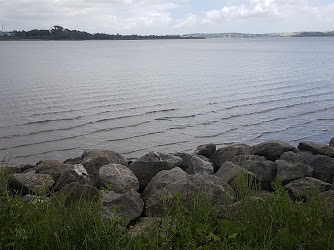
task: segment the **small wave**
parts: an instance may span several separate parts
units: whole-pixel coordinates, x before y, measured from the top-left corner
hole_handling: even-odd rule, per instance
[[[121,138],[115,139],[111,139],[105,140],[109,142],[112,141],[121,141],[135,138],[142,137],[150,135],[161,134],[166,132],[164,131],[160,131],[156,132],[151,132],[143,134],[133,136]]]
[[[73,148],[59,149],[53,149],[55,150],[46,151],[34,154],[24,155],[20,155],[14,157],[16,158],[24,158],[40,155],[44,155],[49,153],[58,152],[64,152],[80,149],[82,148],[76,147],[71,147]]]
[[[160,120],[166,120],[177,119],[192,118],[197,116],[199,114],[190,114],[192,115],[187,115],[181,116],[183,115],[179,116],[170,116],[158,118],[155,120],[159,119]]]
[[[170,109],[166,109],[158,110],[148,111],[144,113],[146,114],[150,114],[155,113],[166,112],[175,111],[179,109],[173,108]]]
[[[130,154],[138,152],[145,150],[153,150],[154,148],[166,146],[177,145],[182,143],[186,143],[190,141],[180,141],[178,142],[169,143],[163,144],[153,145],[148,147],[136,149],[137,150],[127,151],[122,154]],[[192,150],[194,149],[189,149]]]
[[[68,137],[52,140],[48,140],[39,142],[23,144],[18,145],[9,147],[1,148],[0,149],[0,150],[4,150],[4,151],[9,149],[13,149],[23,147],[37,145],[53,142],[57,142],[67,140],[78,138],[84,136],[82,135],[79,135],[75,136]]]
[[[220,136],[224,134],[226,134],[230,132],[236,131],[238,128],[234,128],[227,130],[216,134],[210,135],[199,136],[195,136],[195,138],[202,138],[200,139],[205,138],[214,138]]]
[[[88,134],[84,134],[87,135],[89,135],[93,134],[107,131],[111,131],[120,129],[129,128],[137,127],[144,124],[151,123],[151,121],[145,121],[143,122],[134,124],[125,126],[114,127],[101,129]]]
[[[186,124],[188,125],[181,125],[173,127],[168,128],[168,130],[180,130],[188,128],[194,127],[194,125]]]

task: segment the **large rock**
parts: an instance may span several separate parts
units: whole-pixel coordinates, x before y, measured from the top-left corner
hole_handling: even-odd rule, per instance
[[[123,156],[116,152],[109,150],[86,150],[81,157],[82,159],[82,165],[84,166],[88,173],[91,179],[96,187],[100,187],[99,176],[99,170],[102,166],[107,165],[111,163],[125,165],[123,166],[128,166],[128,164],[126,160]],[[77,161],[77,159],[72,159],[72,161]]]
[[[191,167],[190,162],[191,158],[195,155],[186,153],[182,152],[182,153],[180,152],[176,152],[178,153],[174,153],[172,154],[178,157],[182,158],[183,161],[182,162],[178,167],[179,167],[183,170],[187,172],[189,171]]]
[[[190,159],[189,164],[190,165],[186,172],[190,174],[194,174],[199,173],[197,174],[212,175],[214,172],[214,168],[211,162],[207,161],[204,160],[197,156],[194,156]]]
[[[10,183],[11,187],[17,191],[22,193],[23,194],[27,194],[31,192],[35,193],[39,193],[44,190],[48,190],[49,188],[53,186],[54,182],[55,182],[52,176],[47,174],[38,174],[34,173],[30,172],[32,173],[16,173],[12,175],[10,179]]]
[[[265,157],[256,155],[240,155],[233,157],[231,161],[235,164],[246,169],[249,164],[249,162],[254,161],[268,161]]]
[[[145,202],[145,214],[149,216],[161,216],[163,213],[163,205],[165,200],[172,197],[176,194],[180,195],[183,203],[187,206],[191,206],[193,204],[193,200],[196,195],[205,194],[213,199],[215,204],[227,204],[231,202],[235,199],[235,195],[233,189],[226,183],[216,176],[210,175],[203,175],[199,174],[189,175],[180,168],[175,168],[171,170],[159,172],[151,181],[145,189],[142,196]]]
[[[298,149],[305,151],[309,151],[313,153],[313,154],[317,154],[324,155],[334,158],[334,148],[330,146],[326,145],[317,144],[310,142],[302,142],[300,143],[299,144]]]
[[[139,186],[140,190],[143,190],[154,176],[159,172],[163,170],[169,170],[182,164],[182,158],[169,154],[165,154],[157,152],[149,152],[149,153],[138,159],[133,162],[129,167],[132,171],[137,177],[139,181]]]
[[[219,170],[214,175],[220,178],[225,182],[228,183],[231,187],[235,189],[237,187],[238,183],[236,182],[236,178],[241,174],[242,174],[246,177],[249,184],[252,185],[252,184],[257,182],[255,174],[229,161],[225,161],[222,165]]]
[[[293,163],[283,160],[278,160],[274,162],[276,163],[277,173],[276,179],[280,180],[284,186],[285,185],[294,180],[300,179],[304,177],[312,177],[313,175],[313,169],[308,165],[301,163]]]
[[[313,155],[312,153],[308,152],[299,151],[295,153],[291,152],[288,152],[283,154],[280,159],[285,160],[292,162],[300,162],[304,164],[309,165],[313,170],[313,177],[329,183],[332,183],[333,179],[334,163],[334,159],[330,157],[323,155]]]
[[[149,184],[145,189],[142,195],[144,197],[149,197],[153,196],[155,191],[158,190],[167,188],[170,185],[180,180],[185,180],[188,178],[188,174],[185,171],[178,167],[177,167],[170,170],[165,170],[160,172],[153,178]]]
[[[206,174],[213,174],[214,166],[213,162],[210,161],[210,159],[202,155],[194,155],[186,153],[174,153],[173,155],[180,157],[183,160],[181,165],[177,166],[189,174],[201,173]]]
[[[331,190],[325,191],[320,193],[319,196],[322,201],[326,200],[328,197],[334,197],[334,191],[333,189],[329,189]]]
[[[77,157],[68,159],[63,162],[65,164],[74,165],[78,164],[82,164],[83,159],[82,156]]]
[[[28,194],[25,195],[21,197],[21,198],[24,203],[37,204],[41,203],[45,203],[45,202],[49,201],[50,198],[45,196],[39,196]]]
[[[102,198],[103,208],[104,213],[102,214],[107,218],[112,216],[114,214],[125,216],[126,225],[130,221],[139,217],[142,213],[144,207],[144,203],[139,194],[135,190],[131,189],[127,193],[121,194],[111,191],[107,193],[103,194]]]
[[[94,158],[99,157],[104,157],[108,159],[109,161],[109,163],[122,164],[120,165],[128,166],[128,164],[125,158],[120,154],[116,152],[109,150],[100,150],[96,149],[98,150],[88,150],[84,151],[83,156],[82,154],[82,159]]]
[[[50,175],[56,180],[60,177],[63,172],[71,166],[55,160],[46,160],[38,163],[37,164],[35,168],[32,169],[38,174],[46,174]]]
[[[263,200],[273,199],[274,198],[274,194],[275,193],[264,190],[253,190],[252,195],[252,197],[256,199],[257,198],[259,198]]]
[[[273,161],[277,160],[283,153],[289,151],[293,151],[296,147],[292,146],[285,142],[277,140],[272,140],[254,146],[252,147],[254,155],[258,155],[263,156],[267,159]]]
[[[213,155],[216,151],[216,145],[211,143],[209,144],[201,145],[196,148],[195,153],[195,154],[202,155],[206,157],[209,157]]]
[[[334,217],[334,190],[328,190],[330,191],[326,191],[320,194],[320,197],[324,199],[323,200],[327,214],[332,218]]]
[[[65,170],[62,174],[57,180],[55,184],[54,189],[56,191],[58,191],[67,185],[71,183],[76,182],[83,185],[91,185],[93,184],[91,180],[88,175],[87,171],[86,170],[82,164],[77,164],[72,167]]]
[[[99,169],[99,176],[100,182],[103,187],[108,187],[109,185],[113,185],[112,190],[113,191],[117,193],[121,193],[122,194],[127,192],[131,189],[138,191],[139,189],[139,182],[137,178],[131,170],[127,167],[123,165],[119,164],[114,164],[112,163],[107,165],[103,166]]]
[[[329,143],[329,146],[334,147],[334,138],[332,138]]]
[[[0,177],[0,198],[2,194],[2,193],[6,191],[8,186],[8,182],[7,180]]]
[[[0,173],[2,172],[6,174],[10,174],[19,173],[23,171],[23,165],[17,165],[7,164],[1,165],[1,162],[0,164]]]
[[[128,232],[132,237],[138,237],[143,236],[150,237],[150,235],[153,231],[157,233],[159,233],[159,237],[165,237],[166,233],[166,232],[171,230],[170,225],[171,225],[170,220],[170,218],[149,217],[141,217],[137,219],[135,224],[131,227],[130,228]]]
[[[110,164],[110,160],[107,158],[103,156],[99,156],[95,157],[89,158],[83,160],[82,164],[85,168],[88,173],[89,176],[92,181],[94,186],[99,187],[100,187],[99,174],[99,170],[102,166]]]
[[[331,184],[322,181],[311,177],[306,177],[301,179],[295,180],[286,185],[286,187],[292,199],[306,199],[306,197],[314,192],[323,192],[328,190],[331,189]]]
[[[97,201],[99,196],[99,190],[96,188],[92,186],[88,185],[83,185],[76,182],[74,182],[64,187],[58,192],[56,192],[52,198],[53,201],[58,203],[59,201],[64,202],[65,206],[69,206],[74,203],[84,201]]]
[[[232,159],[233,158],[238,155],[248,155],[252,154],[252,150],[251,150],[250,146],[243,144],[235,144],[237,145],[233,145],[218,149],[210,158],[210,159],[215,165],[215,170],[216,172],[225,161],[231,161]]]
[[[271,184],[275,179],[277,171],[276,166],[272,161],[268,160],[261,156],[253,155],[240,155],[235,157],[231,160],[234,164],[238,165],[255,174],[256,178],[260,181],[261,187],[261,189],[268,190],[272,190],[272,186]]]
[[[293,153],[292,151],[286,152],[282,154],[279,160],[284,160],[295,163],[297,162],[301,162],[302,159],[308,158],[314,155],[310,152],[305,151],[301,151],[297,149]]]

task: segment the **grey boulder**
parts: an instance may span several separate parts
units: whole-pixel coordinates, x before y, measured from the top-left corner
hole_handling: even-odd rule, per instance
[[[70,165],[62,163],[62,162],[55,160],[45,160],[38,163],[37,163],[36,167],[33,168],[34,172],[38,174],[46,174],[50,175],[56,180],[61,176],[64,171],[70,167]]]
[[[206,175],[212,175],[214,172],[214,168],[211,162],[207,161],[204,160],[197,156],[194,156],[190,159],[189,164],[189,168],[186,172],[190,174],[197,174],[195,173]]]
[[[85,159],[99,157],[104,157],[108,159],[109,161],[109,163],[122,164],[120,165],[128,166],[128,164],[125,158],[120,154],[116,152],[109,150],[104,150],[96,149],[94,150],[88,150],[84,151],[83,156],[82,154],[82,159]]]
[[[3,173],[10,174],[19,173],[23,171],[23,167],[24,167],[23,165],[19,165],[5,164],[1,166],[1,163],[0,165],[0,172],[5,172]]]
[[[272,161],[268,160],[267,161],[264,157],[253,155],[241,155],[234,157],[232,160],[233,163],[255,174],[256,178],[260,181],[261,189],[271,191],[272,189],[272,183],[275,179],[277,171],[276,166]]]
[[[268,161],[265,157],[256,155],[240,155],[233,157],[231,161],[235,164],[246,169],[249,164],[249,162],[254,161]]]
[[[210,159],[215,165],[216,166],[215,170],[216,172],[225,161],[231,161],[232,159],[233,158],[238,155],[248,155],[252,154],[252,150],[251,150],[250,146],[249,146],[245,144],[237,144],[233,145],[218,149],[210,158]]]
[[[177,167],[171,170],[160,171],[151,181],[145,189],[142,196],[145,203],[145,214],[148,216],[161,216],[164,212],[164,200],[171,198],[176,194],[181,196],[183,204],[189,207],[193,204],[193,200],[197,195],[204,194],[212,198],[215,204],[227,204],[233,201],[235,198],[234,190],[226,183],[216,176],[210,175],[203,175],[199,174],[189,175],[180,168]]]
[[[298,149],[305,151],[309,151],[313,153],[313,154],[317,154],[324,155],[334,158],[334,148],[330,146],[326,145],[323,145],[310,142],[302,142],[300,143],[299,144]]]
[[[40,203],[44,203],[48,201],[49,201],[50,198],[48,197],[43,196],[39,196],[28,194],[25,195],[21,197],[21,198],[24,203],[36,204]]]
[[[326,182],[331,183],[332,183],[333,179],[334,163],[334,159],[330,157],[323,155],[313,155],[313,154],[309,152],[297,151],[296,153],[290,152],[284,153],[281,157],[280,159],[285,160],[292,162],[300,162],[304,164],[309,165],[313,170],[313,177]]]
[[[83,185],[79,183],[75,182],[72,183],[64,187],[58,192],[56,192],[52,198],[53,201],[58,203],[59,202],[64,202],[65,206],[69,206],[74,203],[81,202],[86,202],[97,201],[99,196],[99,190],[96,188],[90,185]]]
[[[220,178],[225,182],[228,183],[231,187],[235,189],[238,185],[237,181],[237,177],[241,175],[242,175],[247,178],[248,184],[252,185],[258,182],[256,178],[255,174],[229,161],[225,161],[222,165],[219,170],[214,175]]]
[[[300,179],[304,177],[312,177],[313,175],[313,169],[308,165],[301,163],[293,163],[283,160],[278,160],[274,162],[276,163],[277,173],[276,179],[280,180],[284,186],[285,185],[294,180]]]
[[[329,146],[334,147],[334,138],[332,138],[329,143]]]
[[[189,171],[191,167],[190,162],[191,158],[195,155],[191,154],[182,152],[176,152],[178,153],[173,153],[173,155],[178,157],[182,158],[182,163],[177,167],[179,167],[183,170],[187,172]]]
[[[34,173],[30,172],[32,173],[16,173],[11,176],[10,184],[12,188],[20,192],[22,192],[22,194],[27,194],[31,192],[35,193],[39,193],[52,187],[55,181],[54,180],[52,176],[48,174],[38,174]]]
[[[110,163],[110,164],[102,166],[99,170],[99,176],[100,182],[102,187],[108,187],[109,185],[113,185],[112,190],[113,191],[117,193],[125,193],[132,189],[136,191],[140,190],[139,189],[139,182],[137,178],[131,170],[127,167],[123,165]]]
[[[311,177],[306,177],[301,179],[295,180],[287,184],[286,187],[292,199],[306,199],[308,195],[310,195],[314,192],[319,192],[319,193],[327,191],[331,188],[331,184],[322,181]]]
[[[86,170],[82,164],[77,164],[73,166],[64,171],[60,177],[57,180],[55,184],[54,189],[56,191],[58,191],[65,186],[71,183],[76,182],[83,185],[87,184],[88,185],[92,185],[92,182],[88,175],[87,171]]]
[[[210,144],[206,144],[198,146],[195,151],[194,153],[200,155],[202,155],[206,157],[210,157],[211,156],[215,153],[216,149],[216,145],[211,143]]]
[[[288,144],[288,143],[278,140],[272,140],[254,146],[252,147],[254,155],[258,155],[263,156],[268,160],[274,161],[280,158],[281,155],[285,152],[290,151],[294,151],[295,147]]]
[[[149,152],[149,153],[138,159],[133,162],[129,167],[131,171],[135,174],[139,181],[139,189],[142,191],[156,174],[163,170],[169,170],[182,164],[182,158],[169,154],[165,154],[157,152]]]
[[[328,215],[332,218],[334,217],[334,190],[328,190],[330,191],[326,191],[320,194],[320,197],[323,198],[324,205]]]
[[[100,187],[99,174],[99,170],[102,166],[110,164],[110,160],[107,158],[103,156],[96,156],[98,157],[87,158],[83,160],[82,164],[85,168],[89,176],[92,181],[94,186],[99,187]]]
[[[144,203],[139,194],[135,190],[131,189],[127,193],[121,194],[111,191],[107,193],[103,194],[102,198],[103,208],[103,215],[108,218],[109,218],[115,214],[120,215],[125,217],[126,224],[131,221],[139,217],[142,213],[144,207]]]

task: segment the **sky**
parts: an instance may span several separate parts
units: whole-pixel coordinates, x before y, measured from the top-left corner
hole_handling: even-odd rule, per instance
[[[247,33],[261,33],[307,31],[334,31],[334,0],[198,0],[0,0],[0,30],[5,23],[7,30],[51,29],[53,25],[59,25],[65,28],[86,31],[93,33],[101,32],[111,34],[136,34],[143,35],[154,34],[158,35],[171,34],[210,33],[238,32]]]

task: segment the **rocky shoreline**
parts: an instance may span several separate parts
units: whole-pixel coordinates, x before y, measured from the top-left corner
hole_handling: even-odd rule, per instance
[[[232,206],[238,202],[238,196],[236,192],[236,179],[240,172],[259,185],[260,189],[256,198],[270,197],[273,191],[272,184],[275,180],[279,180],[286,188],[292,200],[305,200],[308,194],[314,190],[318,190],[325,201],[334,209],[334,137],[327,146],[308,142],[301,142],[297,148],[282,141],[269,141],[253,146],[238,144],[216,149],[216,144],[199,145],[193,154],[183,153],[166,154],[157,152],[151,152],[137,159],[128,161],[120,154],[110,150],[87,150],[81,156],[61,162],[53,160],[40,161],[35,165],[12,165],[4,164],[1,169],[9,174],[9,186],[12,193],[20,194],[25,202],[33,203],[37,201],[42,192],[56,195],[67,193],[67,204],[82,199],[92,200],[102,195],[104,217],[109,217],[115,213],[125,215],[128,223],[141,217],[160,217],[163,212],[163,204],[166,198],[172,197],[177,193],[181,196],[185,204],[190,204],[196,194],[203,192],[212,197],[217,206]]]

